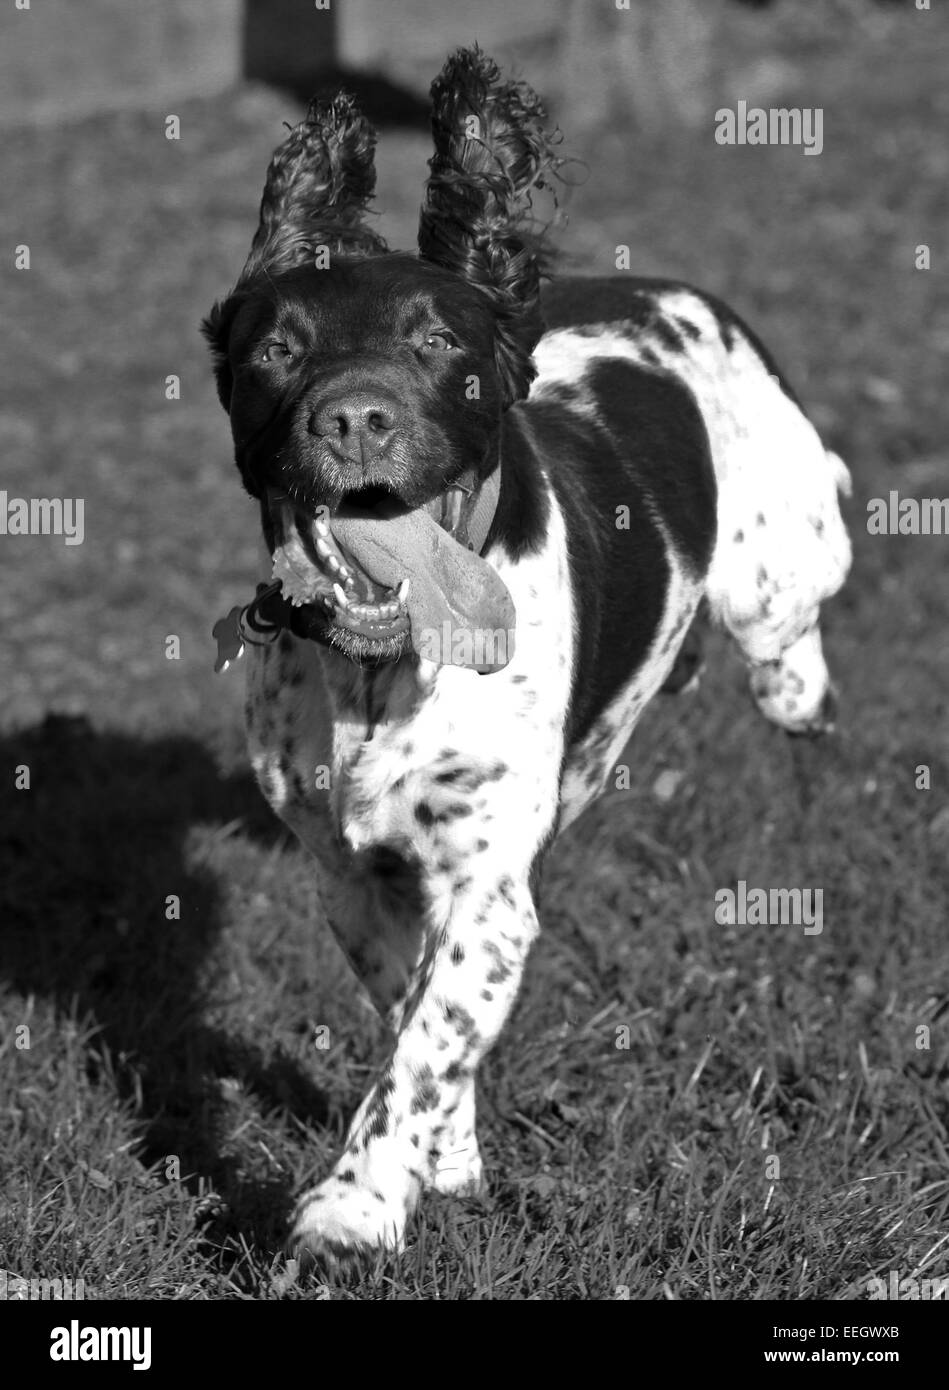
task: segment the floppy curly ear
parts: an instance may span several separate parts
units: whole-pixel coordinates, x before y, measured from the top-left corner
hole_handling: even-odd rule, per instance
[[[260,221],[245,265],[232,294],[215,305],[200,327],[211,348],[219,399],[228,411],[233,383],[228,357],[228,342],[233,319],[245,297],[242,292],[257,275],[287,271],[314,259],[319,247],[326,246],[331,254],[370,255],[385,253],[388,246],[364,222],[375,185],[374,155],[376,136],[373,128],[358,110],[353,99],[342,92],[330,101],[311,101],[305,120],[295,127],[274,154],[268,169],[260,210]]]
[[[550,189],[561,162],[553,151],[558,138],[544,130],[545,111],[536,93],[524,82],[502,81],[497,65],[476,46],[452,54],[431,89],[434,149],[419,228],[420,257],[455,272],[493,297],[497,315],[496,358],[507,404],[526,396],[536,371],[530,356],[543,329],[539,303],[540,280],[553,257],[542,228],[538,230],[531,215],[533,189]]]
[[[238,288],[259,273],[279,273],[313,260],[317,247],[326,245],[331,253],[372,255],[387,252],[386,242],[365,224],[367,207],[375,188],[374,154],[376,139],[374,128],[358,110],[352,97],[340,92],[332,101],[311,101],[305,120],[294,128],[274,154],[268,170],[260,210],[260,220],[247,261],[238,282]]]

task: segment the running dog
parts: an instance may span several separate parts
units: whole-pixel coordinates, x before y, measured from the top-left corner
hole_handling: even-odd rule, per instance
[[[251,759],[266,798],[316,859],[326,920],[395,1039],[389,1058],[355,1116],[334,1169],[298,1202],[291,1241],[298,1252],[327,1260],[400,1244],[420,1191],[477,1192],[483,1172],[475,1128],[475,1071],[509,1016],[538,925],[534,894],[545,850],[601,792],[646,703],[667,683],[682,684],[693,656],[686,637],[701,602],[734,639],[750,671],[751,694],[765,715],[794,734],[829,728],[834,704],[818,626],[820,604],[844,583],[851,551],[837,505],[848,471],[823,444],[761,343],[723,303],[681,284],[629,277],[555,280],[541,292],[551,262],[531,197],[555,183],[560,160],[537,97],[476,49],[456,52],[432,86],[433,152],[415,252],[390,252],[366,219],[374,185],[374,132],[346,96],[314,105],[273,156],[251,253],[233,291],[204,322],[245,488],[258,500],[271,569],[256,598],[221,628],[223,665],[247,644],[247,722]]]

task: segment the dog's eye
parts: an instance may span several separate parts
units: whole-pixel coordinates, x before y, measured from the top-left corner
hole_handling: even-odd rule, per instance
[[[292,354],[287,344],[281,341],[273,340],[264,344],[261,353],[261,360],[270,363],[290,360]]]
[[[427,349],[433,351],[449,351],[457,348],[457,342],[452,334],[446,329],[427,335],[423,345]]]

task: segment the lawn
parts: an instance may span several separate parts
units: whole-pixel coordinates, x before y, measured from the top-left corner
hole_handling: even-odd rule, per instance
[[[242,673],[212,674],[211,623],[252,592],[257,551],[255,507],[241,494],[197,322],[243,264],[267,158],[293,108],[259,88],[180,106],[181,141],[165,140],[162,113],[128,113],[17,132],[3,142],[2,486],[10,495],[83,497],[86,540],[70,548],[55,536],[0,539],[3,691],[0,916],[0,1268],[27,1277],[83,1279],[87,1298],[590,1299],[863,1299],[872,1276],[949,1274],[949,536],[869,536],[866,502],[877,495],[949,496],[949,289],[945,269],[949,198],[949,22],[911,9],[868,28],[795,26],[793,4],[782,18],[735,20],[752,51],[775,38],[803,75],[797,103],[825,108],[824,151],[716,147],[710,131],[610,131],[582,150],[590,175],[568,198],[565,263],[581,273],[609,273],[617,244],[630,245],[635,272],[682,277],[729,299],[769,344],[855,481],[845,512],[856,550],[851,582],[826,611],[825,650],[843,694],[838,734],[823,743],[792,742],[753,711],[738,660],[717,635],[699,693],[656,701],[626,751],[632,789],[613,791],[554,848],[540,900],[544,930],[513,1017],[480,1076],[481,1139],[490,1181],[484,1204],[426,1200],[404,1254],[325,1287],[287,1275],[279,1250],[294,1188],[326,1170],[387,1043],[316,910],[313,869],[256,793],[242,752]],[[742,879],[751,885],[811,885],[824,893],[824,930],[716,924],[715,892]],[[383,229],[397,246],[411,239],[427,149],[420,135],[385,133],[378,156]],[[31,270],[11,271],[10,246],[30,244]],[[932,270],[914,268],[920,243],[932,245]]]

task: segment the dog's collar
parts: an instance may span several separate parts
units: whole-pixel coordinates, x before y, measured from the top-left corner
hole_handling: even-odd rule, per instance
[[[313,640],[316,613],[307,605],[293,606],[281,594],[281,580],[268,583],[258,583],[254,600],[243,607],[236,607],[215,623],[212,632],[218,647],[214,672],[223,672],[242,655],[246,643],[265,645],[274,641],[281,631],[289,631],[298,637]],[[452,483],[446,505],[445,529],[452,538],[469,549],[482,553],[496,513],[499,498],[501,466],[499,461],[488,476],[480,480],[475,469],[470,469]]]
[[[453,524],[445,528],[455,540],[481,555],[497,509],[500,489],[500,462],[492,472],[481,481],[474,469],[469,470],[453,483],[449,491],[457,490],[464,494],[464,499],[457,498],[458,519]],[[456,500],[451,498],[449,506]]]

